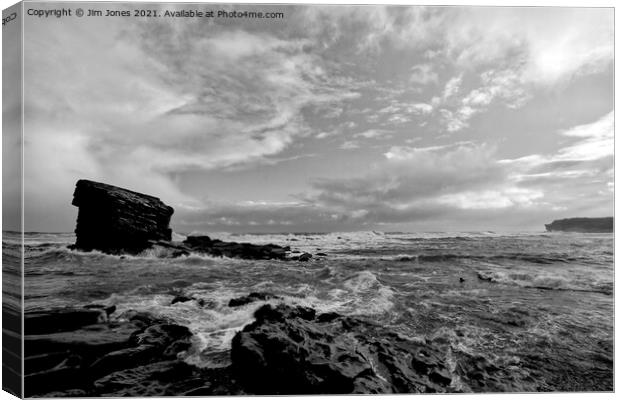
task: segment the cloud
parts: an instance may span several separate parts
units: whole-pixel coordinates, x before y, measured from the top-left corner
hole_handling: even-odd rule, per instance
[[[378,129],[370,129],[365,131],[357,133],[352,136],[355,138],[378,139],[380,139],[391,138],[390,131]]]
[[[564,85],[580,76],[598,73],[610,67],[613,61],[613,11],[609,8],[539,8],[457,7],[442,9],[429,7],[422,14],[427,17],[416,20],[418,36],[414,37],[412,32],[396,23],[389,23],[390,29],[383,29],[384,42],[413,49],[425,48],[434,65],[440,65],[445,69],[458,71],[459,75],[451,77],[445,84],[443,92],[433,103],[435,107],[440,106],[448,111],[442,113],[443,125],[448,132],[456,132],[469,126],[469,121],[473,116],[485,112],[492,103],[500,101],[508,108],[516,109],[524,105],[536,90],[547,90]],[[428,64],[418,64],[411,73],[410,82],[424,84],[438,82],[439,77]],[[480,77],[480,85],[463,92],[463,83]]]
[[[500,163],[509,165],[513,168],[517,168],[540,171],[562,169],[580,168],[593,162],[607,161],[613,156],[614,148],[614,117],[613,111],[604,115],[597,120],[587,124],[580,125],[558,132],[560,136],[575,139],[572,143],[560,148],[554,154],[533,154],[515,159],[508,159],[500,160]]]
[[[360,148],[360,144],[356,141],[346,141],[342,143],[339,148],[342,150],[352,150]]]
[[[409,80],[409,82],[422,85],[426,85],[432,83],[438,83],[438,74],[433,70],[433,66],[430,64],[419,64],[411,68],[411,74]]]
[[[374,172],[366,176],[353,179],[317,179],[312,186],[319,192],[315,197],[305,198],[326,206],[369,210],[398,209],[413,206],[419,201],[432,199],[440,195],[473,189],[480,185],[485,185],[500,181],[504,175],[502,168],[493,162],[491,155],[493,150],[487,146],[464,143],[454,145],[422,148],[408,147],[392,147],[385,155],[385,161],[376,167]]]
[[[315,137],[318,139],[323,139],[334,136],[338,135],[341,132],[337,130],[332,130],[330,131],[323,131],[318,133]]]
[[[445,85],[442,96],[443,100],[445,101],[453,97],[459,92],[461,84],[463,79],[463,75],[461,74],[450,79]]]
[[[613,164],[613,111],[591,123],[577,126],[557,133],[561,136],[576,140],[551,154],[534,154],[516,159],[500,160],[501,164],[507,165],[513,172],[510,178],[521,187],[544,191],[545,200],[556,209],[573,210],[574,215],[582,214],[603,216],[610,215],[613,211],[614,171]]]
[[[339,226],[352,229],[366,229],[370,226],[389,226],[391,230],[403,225],[419,227],[423,229],[489,229],[496,226],[518,226],[527,223],[535,226],[553,215],[557,215],[561,211],[552,210],[552,205],[545,203],[544,192],[534,188],[520,187],[510,179],[511,171],[496,160],[494,147],[467,141],[448,145],[425,147],[397,146],[386,152],[384,161],[375,165],[372,173],[352,179],[320,179],[313,182],[314,193],[300,196],[300,200],[324,210],[326,214],[346,216]]]
[[[445,125],[448,132],[458,131],[469,126],[469,120],[474,116],[487,110],[491,103],[495,101],[501,101],[506,107],[515,109],[524,105],[531,97],[524,88],[524,83],[519,75],[512,70],[495,70],[491,69],[480,74],[480,86],[472,90],[466,95],[457,100],[453,98],[458,89],[459,80],[452,79],[445,86],[443,98],[443,105],[452,106],[452,110],[446,109],[441,110]]]
[[[432,105],[424,103],[413,103],[415,104],[410,104],[408,108],[409,111],[418,114],[430,114],[433,110],[434,109]]]
[[[239,231],[243,232],[254,231],[264,232],[327,231],[335,231],[343,229],[368,227],[364,220],[365,210],[338,211],[307,202],[299,201],[283,203],[279,202],[255,201],[232,204],[211,202],[200,208],[177,208],[174,229],[181,232],[188,232]]]
[[[213,169],[258,162],[280,153],[298,139],[313,133],[301,113],[307,107],[329,107],[336,115],[340,102],[358,97],[349,79],[343,79],[330,69],[318,55],[307,51],[312,44],[308,39],[282,39],[268,33],[253,33],[235,28],[204,26],[188,22],[183,24],[157,23],[108,26],[96,21],[84,31],[76,21],[59,26],[43,23],[28,31],[25,75],[27,79],[25,111],[28,118],[26,152],[51,169],[56,177],[53,183],[33,168],[26,169],[32,196],[42,198],[58,184],[71,188],[78,178],[87,177],[150,193],[158,193],[171,203],[193,201],[171,179],[171,174],[194,169]],[[71,154],[70,158],[60,160],[57,154]]]
[[[590,161],[613,156],[614,150],[614,116],[612,111],[593,123],[577,126],[561,132],[561,135],[572,138],[578,138],[577,142],[560,150],[556,160],[571,160]]]
[[[520,187],[544,193],[544,199],[553,209],[572,210],[575,215],[583,214],[603,216],[611,214],[613,210],[613,179],[614,175],[613,162],[613,111],[592,122],[558,132],[558,135],[576,140],[549,154],[534,154],[514,159],[499,159],[498,163],[507,166],[511,172],[509,179]]]
[[[466,112],[470,109],[462,108],[455,112],[451,111],[447,109],[440,109],[439,111],[441,115],[443,124],[448,132],[455,132],[463,129],[467,127],[468,125],[467,121],[471,116],[473,114]]]
[[[613,12],[608,8],[507,8],[463,8],[453,19],[452,29],[446,29],[446,52],[460,65],[467,68],[494,63],[512,63],[511,68],[519,70],[524,80],[538,84],[547,85],[556,83],[582,73],[591,73],[610,64],[613,58]]]
[[[302,199],[339,212],[365,210],[363,220],[368,223],[391,224],[421,221],[431,218],[462,218],[475,215],[479,212],[490,212],[487,216],[479,216],[484,220],[491,215],[498,217],[493,210],[503,210],[512,217],[521,216],[529,221],[547,214],[560,216],[572,211],[577,215],[607,215],[610,211],[613,188],[613,112],[596,121],[559,132],[561,136],[579,139],[549,155],[534,154],[512,160],[497,160],[493,146],[468,142],[457,142],[452,144],[426,147],[395,146],[385,153],[385,162],[375,165],[374,172],[354,179],[324,179],[315,181],[313,186],[317,193]]]
[[[178,224],[188,229],[193,224],[232,230],[237,226],[258,226],[268,229],[285,228],[295,226],[347,229],[360,229],[378,224],[408,222],[428,219],[452,213],[457,209],[466,207],[453,204],[449,201],[437,202],[438,197],[484,187],[500,182],[505,174],[501,167],[493,163],[492,155],[493,149],[487,146],[463,142],[459,144],[421,148],[409,147],[394,147],[386,153],[384,161],[376,165],[373,173],[356,178],[348,179],[318,179],[313,182],[314,193],[299,194],[293,204],[260,203],[229,205],[212,205],[206,209],[188,212],[180,210],[181,214],[190,216],[179,220]]]
[[[368,6],[363,8],[353,7],[309,7],[303,15],[306,22],[303,26],[318,37],[327,37],[331,40],[323,45],[333,45],[339,41],[354,40],[342,48],[354,49],[358,52],[377,52],[389,45],[400,50],[409,49],[423,50],[426,58],[435,62],[448,62],[464,70],[472,71],[492,65],[517,70],[524,81],[540,85],[552,85],[580,74],[594,73],[610,65],[613,59],[613,12],[612,8],[556,7],[430,7]],[[412,82],[423,84],[434,82],[436,78],[428,64],[421,63],[414,66],[411,72]]]
[[[522,207],[527,207],[536,205],[536,200],[540,199],[544,196],[543,191],[512,187],[508,187],[500,190],[467,191],[454,194],[444,195],[437,198],[437,203],[447,205],[462,209],[475,209],[479,210],[500,209],[504,209],[515,206]]]
[[[415,117],[426,116],[432,113],[434,109],[433,105],[421,102],[408,102],[391,99],[389,105],[379,109],[378,114],[370,115],[365,120],[370,123],[378,123],[382,117],[383,119],[382,125],[386,126],[401,125],[412,121]]]

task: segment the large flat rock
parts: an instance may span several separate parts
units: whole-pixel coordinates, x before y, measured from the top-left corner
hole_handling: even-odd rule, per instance
[[[286,260],[286,252],[290,250],[290,247],[284,247],[272,244],[258,245],[247,243],[227,242],[211,238],[207,236],[190,236],[182,243],[192,251],[219,257],[240,258],[246,259],[263,260],[273,259]]]
[[[175,387],[181,392],[204,387],[205,381],[198,370],[177,360],[179,355],[190,348],[192,335],[188,328],[144,313],[128,312],[111,321],[101,319],[90,325],[82,325],[93,321],[90,317],[84,319],[84,308],[41,311],[30,315],[38,324],[26,325],[25,348],[26,357],[24,363],[26,396],[48,397],[59,396],[64,397],[75,396],[88,397],[114,393],[124,395],[131,393],[142,396],[151,395],[164,395],[169,393],[169,386],[182,382],[186,383]],[[62,330],[52,329],[54,321],[60,319],[63,323]],[[72,323],[67,323],[71,316],[77,319]]]
[[[86,180],[79,180],[76,185],[72,203],[79,208],[77,224],[75,231],[77,237],[74,247],[81,250],[98,250],[108,253],[137,253],[151,246],[150,241],[170,241],[172,232],[169,226],[170,219],[174,211],[172,207],[166,205],[158,198],[107,184]]]

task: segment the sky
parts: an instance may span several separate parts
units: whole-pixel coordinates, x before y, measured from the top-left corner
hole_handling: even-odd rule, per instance
[[[547,8],[376,6],[269,6],[233,5],[222,9],[284,12],[283,19],[169,18],[26,18],[24,41],[25,230],[34,231],[73,231],[78,210],[70,205],[76,180],[90,179],[157,196],[175,209],[171,225],[178,232],[306,232],[366,230],[399,231],[539,231],[553,219],[578,216],[597,217],[613,215],[613,10],[609,8]],[[158,10],[219,9],[212,5],[153,5]],[[115,10],[133,10],[132,6],[114,3]],[[91,8],[104,10],[111,6],[93,3]],[[35,6],[40,9],[54,8],[50,3]]]

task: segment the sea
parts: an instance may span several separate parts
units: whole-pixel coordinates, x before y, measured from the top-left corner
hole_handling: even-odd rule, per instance
[[[291,246],[291,256],[306,252],[314,255],[309,262],[268,260],[262,261],[211,257],[197,254],[175,258],[166,258],[165,250],[147,251],[137,256],[114,256],[101,253],[70,250],[66,247],[76,241],[73,233],[25,233],[24,307],[26,311],[92,304],[116,305],[115,317],[128,310],[146,311],[189,327],[193,334],[193,347],[183,355],[186,362],[201,367],[222,367],[230,364],[230,349],[233,335],[253,320],[253,312],[265,303],[283,303],[311,307],[320,312],[334,312],[373,321],[404,337],[420,340],[440,340],[448,344],[452,354],[466,354],[510,372],[523,387],[543,391],[613,391],[613,311],[614,269],[613,234],[525,232],[521,233],[461,232],[408,233],[368,231],[364,232],[274,234],[244,234],[208,233],[210,237],[230,241]],[[9,294],[19,289],[19,270],[13,270],[19,263],[5,262],[3,272],[5,280],[5,302],[18,302],[20,297]],[[4,261],[19,260],[20,233],[3,232]],[[268,292],[281,298],[261,301],[234,308],[228,306],[229,300],[252,292]],[[171,304],[172,299],[180,294],[202,300]],[[175,233],[173,240],[183,240],[186,235]]]

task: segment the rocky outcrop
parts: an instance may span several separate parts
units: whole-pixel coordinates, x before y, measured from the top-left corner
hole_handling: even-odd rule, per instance
[[[312,258],[312,254],[308,253],[303,253],[302,255],[296,256],[291,257],[291,260],[299,261],[303,262],[307,262],[308,261]]]
[[[182,361],[192,342],[192,334],[188,328],[145,312],[127,311],[119,315],[113,308],[96,305],[80,308],[59,309],[25,313],[25,385],[27,397],[199,396],[252,394],[265,395],[299,394],[398,393],[530,391],[541,390],[526,374],[515,374],[515,370],[496,364],[493,360],[452,345],[446,338],[412,339],[392,332],[387,328],[359,318],[330,313],[318,314],[311,308],[266,304],[255,312],[255,321],[236,334],[232,341],[231,366],[220,368],[199,368]],[[243,303],[278,297],[267,293],[253,293],[233,301]]]
[[[193,252],[219,257],[224,257],[263,260],[274,259],[285,260],[290,247],[284,247],[272,244],[258,245],[248,243],[226,242],[205,236],[189,236],[183,243],[171,241],[172,230],[168,227],[174,210],[155,197],[106,184],[87,180],[79,180],[76,185],[72,205],[79,207],[76,229],[76,243],[70,248],[85,251],[98,250],[111,254],[138,254],[148,249],[153,255],[163,258],[172,258],[189,255]]]
[[[270,300],[281,299],[281,297],[274,295],[270,293],[260,292],[253,292],[249,294],[249,295],[231,299],[228,304],[229,307],[237,307],[252,303],[258,301],[265,301]]]
[[[76,230],[76,241],[74,248],[87,251],[96,250],[114,254],[123,253],[138,253],[151,246],[150,241],[171,241],[171,231],[169,223],[174,210],[157,198],[107,184],[86,180],[79,180],[76,185],[72,204],[79,208]]]
[[[201,370],[180,360],[179,355],[190,348],[192,335],[188,328],[146,313],[128,312],[111,321],[104,307],[51,310],[25,314],[25,397],[160,396],[178,395],[186,393],[205,395],[242,393],[227,369]]]
[[[555,231],[573,232],[592,233],[613,233],[613,217],[605,217],[603,218],[571,218],[558,220],[554,220],[551,224],[545,224],[546,230],[550,232]]]
[[[218,257],[223,257],[251,259],[260,260],[275,259],[286,260],[286,253],[290,248],[272,244],[262,245],[257,245],[249,243],[226,242],[216,239],[212,239],[207,236],[190,236],[182,243],[192,251],[206,254]]]
[[[445,358],[445,352],[429,344],[403,338],[381,327],[361,320],[332,313],[317,315],[311,308],[265,305],[255,313],[256,321],[246,327],[233,338],[231,355],[235,372],[242,383],[250,393],[276,395],[287,394],[400,393],[420,393],[457,391],[451,386],[452,376]]]
[[[29,312],[24,315],[24,321],[25,331],[29,334],[54,333],[71,331],[83,326],[107,322],[109,314],[114,311],[114,307],[94,306],[88,306],[81,309],[58,309],[36,312]]]

